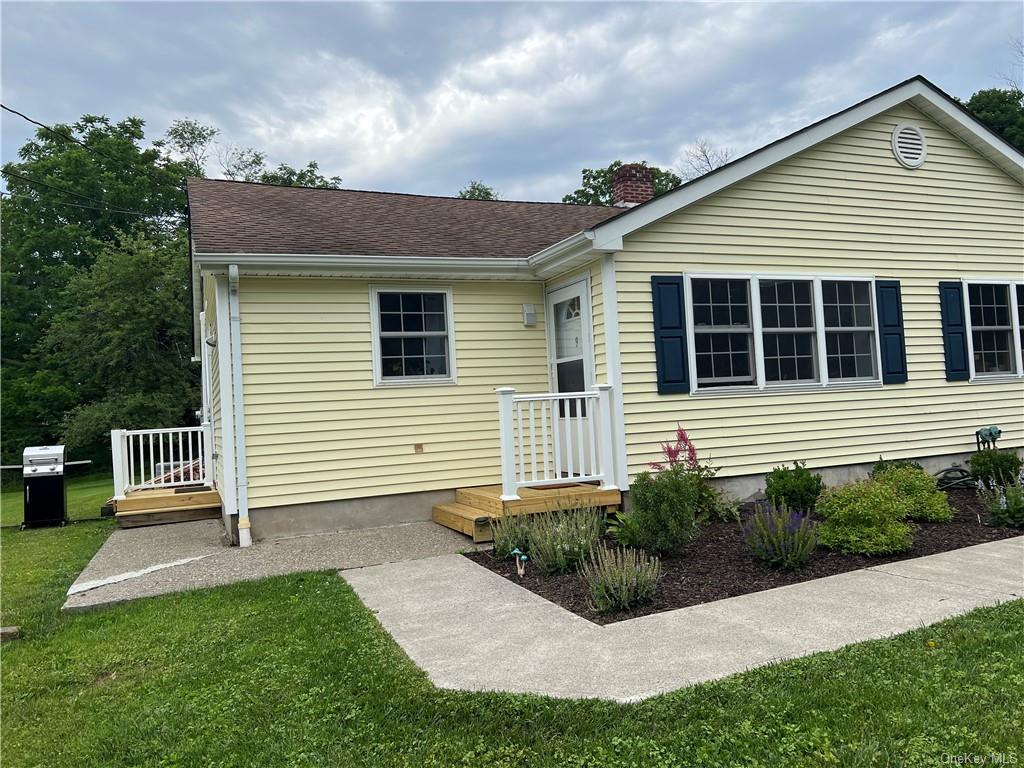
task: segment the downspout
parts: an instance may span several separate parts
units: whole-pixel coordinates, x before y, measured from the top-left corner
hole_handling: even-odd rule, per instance
[[[241,347],[240,338],[239,281],[239,271],[236,263],[228,266],[229,293],[228,300],[230,335],[231,376],[233,397],[235,460],[236,469],[235,476],[238,519],[239,547],[251,547],[252,541],[248,508],[247,485],[247,466],[245,442]]]

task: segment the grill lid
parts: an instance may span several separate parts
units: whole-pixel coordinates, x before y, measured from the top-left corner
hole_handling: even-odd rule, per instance
[[[23,471],[24,475],[37,474],[57,474],[63,472],[65,457],[65,446],[59,445],[57,446],[44,446],[26,447],[23,452]]]

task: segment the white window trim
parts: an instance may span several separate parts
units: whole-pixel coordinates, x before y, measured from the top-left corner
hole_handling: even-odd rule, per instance
[[[683,274],[688,357],[691,395],[704,396],[743,395],[763,393],[772,394],[826,390],[840,390],[877,388],[882,386],[882,366],[876,292],[874,275],[769,273],[712,273],[694,272]],[[750,296],[751,324],[754,336],[755,384],[726,387],[700,387],[697,380],[696,351],[691,279],[739,279],[748,281]],[[798,280],[812,283],[819,380],[808,382],[784,382],[770,383],[765,380],[762,331],[760,311],[760,284],[760,280]],[[822,282],[831,280],[865,282],[870,284],[869,293],[874,337],[876,376],[872,378],[830,380],[828,374],[822,294]]]
[[[383,284],[370,286],[369,302],[370,306],[373,385],[378,388],[432,386],[457,384],[456,351],[452,287],[426,284]],[[383,377],[380,342],[379,313],[379,296],[381,292],[388,293],[398,292],[419,293],[440,293],[445,295],[445,309],[448,345],[448,374],[444,376],[423,376]]]
[[[961,281],[962,299],[966,332],[969,372],[969,381],[987,383],[1024,378],[1024,360],[1021,353],[1021,321],[1016,296],[1017,286],[1024,286],[1024,281],[1008,279],[988,278],[975,278],[963,277]],[[973,329],[970,306],[969,285],[978,285],[987,284],[1008,286],[1009,293],[1008,297],[1011,311],[1011,348],[1014,356],[1015,372],[978,374],[975,368],[973,338]]]

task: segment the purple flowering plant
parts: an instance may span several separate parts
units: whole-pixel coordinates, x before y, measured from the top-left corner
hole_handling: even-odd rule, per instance
[[[813,552],[818,542],[817,524],[808,513],[771,504],[759,505],[747,514],[741,524],[743,538],[757,557],[772,565],[787,569],[794,569],[803,565]]]

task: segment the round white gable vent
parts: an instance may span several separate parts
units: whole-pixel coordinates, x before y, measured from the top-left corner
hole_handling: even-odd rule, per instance
[[[920,128],[911,124],[904,123],[896,125],[892,134],[892,148],[895,156],[902,165],[911,169],[919,167],[924,163],[927,154],[926,139]]]

